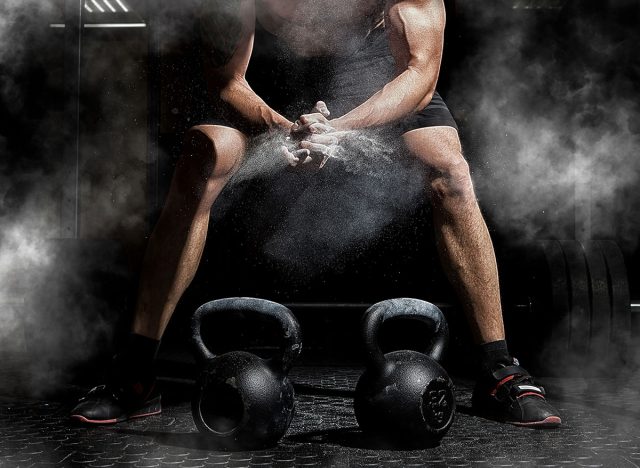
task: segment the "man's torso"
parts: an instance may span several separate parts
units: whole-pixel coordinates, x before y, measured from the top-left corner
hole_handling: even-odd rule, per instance
[[[256,0],[256,19],[265,30],[281,39],[296,55],[307,56],[346,55],[360,47],[368,33],[381,19],[384,1],[375,0]]]

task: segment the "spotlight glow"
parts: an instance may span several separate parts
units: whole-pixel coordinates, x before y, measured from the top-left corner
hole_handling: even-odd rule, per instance
[[[109,0],[103,0],[103,3],[114,13],[116,13],[116,9],[107,1]]]
[[[105,11],[97,2],[96,0],[92,0],[92,2],[97,9],[101,12],[104,13]]]
[[[115,0],[117,4],[121,7],[124,12],[128,12],[129,11],[127,7],[125,5],[121,0]]]
[[[146,23],[86,23],[83,28],[146,28]]]

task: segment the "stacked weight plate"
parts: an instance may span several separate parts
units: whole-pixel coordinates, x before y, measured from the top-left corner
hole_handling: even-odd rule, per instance
[[[548,370],[553,370],[563,374],[600,374],[626,362],[630,344],[631,312],[628,279],[622,253],[614,241],[590,241],[586,242],[549,240],[540,242],[541,265],[533,276],[532,306],[533,312],[529,328],[540,341],[538,364]]]

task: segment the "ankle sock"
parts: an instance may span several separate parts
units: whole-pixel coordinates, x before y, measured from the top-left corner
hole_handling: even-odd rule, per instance
[[[160,341],[141,335],[132,332],[123,350],[114,357],[114,377],[121,382],[140,382],[145,386],[152,384],[155,379],[154,364],[157,353],[160,345]]]
[[[143,365],[151,365],[155,360],[160,344],[160,340],[156,340],[145,336],[134,333],[131,333],[124,353],[130,361]]]
[[[482,344],[478,346],[479,352],[481,373],[490,373],[501,367],[508,366],[513,364],[513,360],[508,351],[506,340],[500,340]]]

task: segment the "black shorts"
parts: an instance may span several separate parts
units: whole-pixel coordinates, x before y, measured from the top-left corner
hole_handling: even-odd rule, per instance
[[[308,113],[318,100],[325,101],[331,113],[331,118],[339,117],[361,104],[395,77],[395,65],[384,28],[377,28],[370,33],[362,47],[350,55],[335,57],[301,57],[292,52],[279,38],[267,32],[257,23],[253,50],[246,76],[248,82],[254,91],[272,108],[293,122],[302,114]],[[402,133],[419,128],[438,126],[449,126],[457,129],[456,123],[444,101],[436,90],[430,103],[422,110],[408,116],[393,124],[394,130]],[[232,126],[219,116],[208,116],[203,123],[219,124]]]

